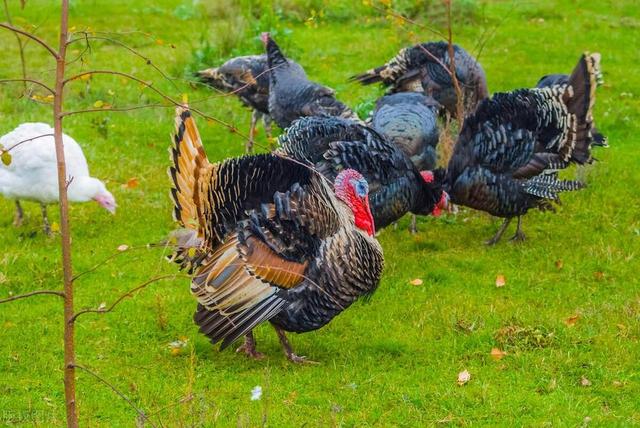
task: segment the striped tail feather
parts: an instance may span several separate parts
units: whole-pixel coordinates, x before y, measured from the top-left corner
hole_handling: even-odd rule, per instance
[[[596,53],[590,54],[584,53],[569,78],[569,85],[565,94],[564,99],[569,113],[575,116],[575,144],[571,156],[572,160],[580,164],[591,162],[590,146],[593,140],[592,130],[593,124],[593,108],[596,98],[595,93],[598,82],[601,78],[600,63],[600,54]]]
[[[380,82],[384,81],[383,80],[381,73],[386,70],[387,66],[385,63],[385,65],[372,69],[360,74],[349,77],[349,81],[354,82],[356,81],[363,85],[368,85]]]
[[[524,191],[529,194],[541,198],[555,201],[559,201],[558,193],[578,190],[586,187],[585,183],[575,180],[561,180],[557,178],[557,174],[553,174],[539,175],[524,182]]]

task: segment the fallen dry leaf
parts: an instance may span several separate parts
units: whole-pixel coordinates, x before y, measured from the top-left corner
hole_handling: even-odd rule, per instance
[[[506,279],[504,275],[502,274],[500,274],[496,276],[495,284],[497,288],[504,287],[506,284]]]
[[[564,320],[564,323],[569,327],[570,327],[574,326],[580,317],[579,313],[569,317]]]
[[[409,280],[409,284],[415,286],[419,286],[423,284],[423,280],[418,278],[417,278],[410,281]]]
[[[618,387],[622,387],[623,385],[624,384],[620,381],[616,381],[618,380],[612,382],[613,386]]]
[[[491,358],[497,361],[502,359],[503,358],[508,354],[498,348],[492,348],[491,352],[490,353]]]
[[[555,265],[558,270],[562,269],[563,267],[563,261],[560,259],[559,259],[555,261]]]
[[[458,374],[457,382],[459,386],[461,386],[469,382],[471,378],[471,375],[466,369]]]
[[[128,189],[134,189],[139,186],[139,182],[138,178],[134,177],[131,178],[122,186]]]
[[[602,271],[598,271],[593,273],[594,277],[596,280],[603,280],[605,276],[605,275]]]
[[[57,222],[53,222],[50,226],[50,228],[51,232],[56,233],[58,233],[60,231],[60,227],[58,223]]]
[[[592,385],[591,381],[584,376],[582,376],[580,381],[580,385],[584,387],[588,387]]]
[[[118,252],[119,251],[122,252],[128,250],[129,246],[125,244],[123,244],[117,247]]]

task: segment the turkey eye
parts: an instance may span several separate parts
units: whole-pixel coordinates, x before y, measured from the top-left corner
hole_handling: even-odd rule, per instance
[[[366,196],[367,192],[367,185],[361,181],[356,184],[356,192],[358,195],[358,196],[362,197]]]

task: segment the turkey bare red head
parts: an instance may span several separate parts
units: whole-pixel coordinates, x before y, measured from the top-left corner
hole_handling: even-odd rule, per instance
[[[436,217],[440,216],[442,213],[442,211],[448,209],[449,197],[448,193],[440,188],[440,183],[437,182],[436,177],[433,171],[425,171],[420,171],[420,174],[425,183],[426,183],[435,189],[437,188],[441,192],[438,200],[432,210],[430,214]]]
[[[354,215],[355,226],[364,231],[370,236],[375,235],[375,227],[373,217],[370,209],[368,196],[369,190],[368,184],[365,178],[358,172],[352,169],[347,169],[340,172],[336,178],[334,184],[334,188],[336,196],[348,205],[351,209]]]

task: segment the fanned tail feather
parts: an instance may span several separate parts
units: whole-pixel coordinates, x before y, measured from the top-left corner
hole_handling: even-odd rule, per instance
[[[592,160],[590,152],[590,147],[594,138],[592,134],[593,122],[593,107],[595,103],[595,93],[599,78],[601,81],[600,60],[600,54],[596,53],[590,54],[584,53],[569,78],[569,85],[566,90],[564,98],[569,113],[575,116],[575,143],[571,156],[572,160],[580,164],[588,163]]]
[[[524,183],[524,189],[526,193],[541,198],[555,201],[559,201],[558,193],[578,190],[584,188],[586,185],[582,182],[575,180],[561,180],[557,178],[557,174],[551,174],[541,175],[531,178]]]

